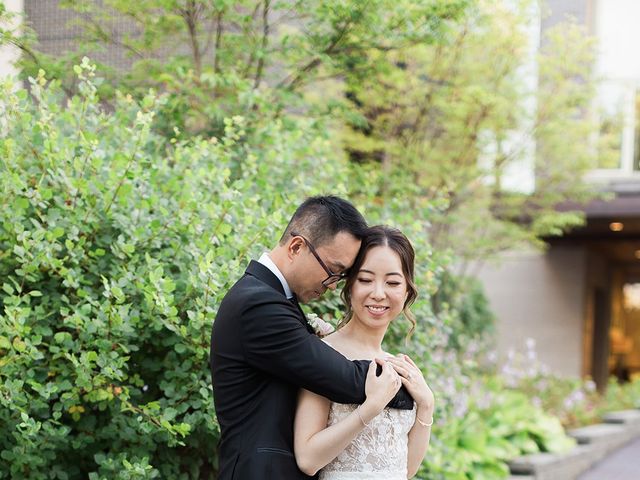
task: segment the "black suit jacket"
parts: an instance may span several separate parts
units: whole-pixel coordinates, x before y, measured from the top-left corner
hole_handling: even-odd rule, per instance
[[[293,452],[293,426],[298,390],[304,388],[340,403],[362,403],[365,399],[365,382],[369,361],[350,361],[327,345],[314,335],[297,303],[286,298],[281,283],[273,273],[260,263],[252,261],[243,276],[230,290],[222,301],[213,326],[210,357],[216,411],[221,430],[221,439],[219,455],[219,480],[298,479],[310,479],[297,468]],[[413,401],[404,388],[389,405],[398,408],[412,408]]]

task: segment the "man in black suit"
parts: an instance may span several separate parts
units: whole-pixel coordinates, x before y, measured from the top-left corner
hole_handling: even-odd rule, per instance
[[[257,261],[251,261],[244,275],[229,291],[222,301],[213,326],[210,357],[216,410],[221,430],[219,461],[219,480],[303,479],[308,478],[297,467],[293,452],[293,423],[298,390],[304,388],[341,403],[362,403],[365,399],[365,381],[378,381],[368,362],[348,360],[323,342],[314,334],[298,304],[318,298],[328,289],[334,289],[354,261],[367,226],[363,217],[349,202],[334,196],[309,198],[296,210],[277,246]],[[413,400],[402,389],[390,405],[397,408],[412,408]],[[397,381],[397,376],[391,367],[379,361],[385,381]]]

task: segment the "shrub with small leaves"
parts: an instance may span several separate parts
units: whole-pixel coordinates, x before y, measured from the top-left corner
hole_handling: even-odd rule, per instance
[[[208,362],[209,339],[215,311],[224,292],[240,275],[248,260],[275,242],[286,221],[282,212],[291,212],[300,199],[331,183],[334,192],[345,193],[337,178],[343,177],[341,159],[332,156],[326,139],[310,124],[275,121],[247,125],[242,117],[227,118],[223,138],[174,138],[166,139],[153,133],[154,113],[164,100],[151,92],[139,103],[120,93],[111,111],[105,111],[98,98],[94,68],[86,58],[76,69],[79,94],[65,101],[59,82],[48,82],[43,71],[30,81],[29,90],[18,90],[7,81],[0,89],[0,301],[0,478],[55,478],[62,479],[215,478],[219,429],[215,416]]]

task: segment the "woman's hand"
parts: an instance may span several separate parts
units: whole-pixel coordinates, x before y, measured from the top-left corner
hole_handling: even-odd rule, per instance
[[[419,410],[426,411],[432,415],[434,407],[434,395],[426,382],[421,371],[409,356],[403,354],[399,354],[396,356],[387,358],[387,360],[393,367],[400,376],[402,383],[407,389],[416,403]]]
[[[360,408],[360,413],[362,421],[367,425],[372,418],[378,415],[393,398],[399,390],[402,384],[401,378],[392,365],[383,360],[377,359],[370,363],[367,375],[365,389],[366,399]],[[378,363],[382,368],[381,374],[377,377],[376,372]]]
[[[434,409],[434,395],[425,380],[421,371],[408,355],[400,354],[387,360],[401,376],[402,382],[414,399],[417,405],[415,421],[409,433],[407,465],[407,472],[408,478],[413,477],[417,472],[423,460],[429,445]]]

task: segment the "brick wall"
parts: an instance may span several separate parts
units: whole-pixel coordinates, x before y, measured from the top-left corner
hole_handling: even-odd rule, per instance
[[[59,7],[59,0],[24,0],[24,8],[27,23],[36,31],[39,43],[38,49],[50,55],[57,55],[77,50],[93,59],[117,68],[126,68],[130,66],[133,60],[132,56],[124,47],[117,45],[111,45],[107,48],[100,50],[93,49],[83,41],[81,22],[88,22],[87,18],[71,10]],[[100,26],[103,30],[113,33],[118,40],[124,35],[135,34],[135,25],[127,19],[121,17],[109,22],[103,22]]]

